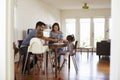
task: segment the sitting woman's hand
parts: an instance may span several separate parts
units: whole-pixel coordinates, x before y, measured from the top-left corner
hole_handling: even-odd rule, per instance
[[[60,40],[56,38],[52,38],[54,39],[51,41],[57,42]]]

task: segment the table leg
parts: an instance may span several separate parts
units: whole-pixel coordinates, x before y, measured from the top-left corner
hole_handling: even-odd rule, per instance
[[[82,47],[81,49],[81,55],[82,53]]]
[[[89,49],[87,49],[87,60],[89,57]]]
[[[55,49],[55,78],[57,78],[57,49]]]
[[[93,48],[91,48],[92,50],[92,56],[93,54]]]
[[[30,73],[30,54],[28,54],[28,61],[27,65],[28,71],[28,76]]]
[[[43,59],[44,57],[44,64],[45,76],[45,80],[47,80],[47,66],[46,68],[47,62],[46,64],[47,60],[46,62],[47,58],[47,52],[46,52],[42,55],[44,55]]]
[[[46,66],[48,69],[48,54],[49,54],[47,50],[46,55]]]
[[[70,69],[70,56],[69,54],[68,61],[68,69]]]

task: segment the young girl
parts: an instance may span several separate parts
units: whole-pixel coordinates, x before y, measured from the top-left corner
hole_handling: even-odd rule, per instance
[[[61,69],[63,65],[67,59],[69,55],[73,54],[74,47],[74,43],[73,43],[75,39],[74,36],[75,35],[68,35],[66,38],[68,41],[67,49],[63,51],[61,49],[59,52],[60,55],[65,55],[64,61],[61,67]]]
[[[36,37],[40,39],[43,45],[45,42],[42,38],[43,36],[43,31],[37,31],[36,33]],[[37,54],[37,59],[39,59],[39,60],[43,58],[43,54],[39,54],[38,56]]]

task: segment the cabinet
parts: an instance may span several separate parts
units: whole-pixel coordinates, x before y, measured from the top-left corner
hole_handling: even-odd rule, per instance
[[[100,41],[102,42],[97,42],[96,54],[99,55],[99,59],[101,55],[104,56],[102,55],[106,56],[110,56],[110,42],[104,41]]]

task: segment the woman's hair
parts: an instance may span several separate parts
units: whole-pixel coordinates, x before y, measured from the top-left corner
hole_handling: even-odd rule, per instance
[[[43,37],[43,31],[37,31],[36,33],[36,37],[40,37],[39,38]]]
[[[73,42],[75,40],[74,35],[68,35],[66,38],[67,40]]]
[[[58,23],[54,23],[52,26],[52,31],[54,31],[54,26],[58,26],[58,30],[59,32],[60,28]]]

